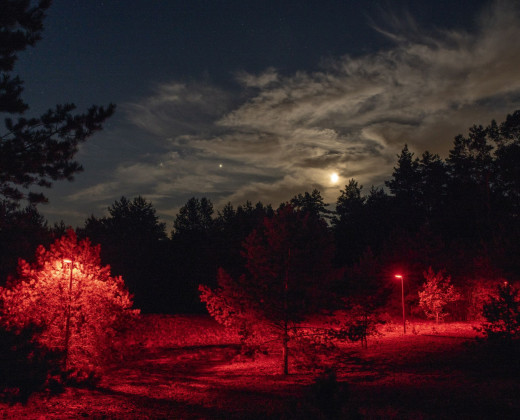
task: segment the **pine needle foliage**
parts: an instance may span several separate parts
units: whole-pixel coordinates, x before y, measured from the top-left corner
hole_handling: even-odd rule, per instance
[[[47,348],[66,352],[65,368],[70,369],[92,371],[97,369],[110,354],[115,338],[128,327],[138,314],[138,310],[132,308],[132,298],[126,289],[122,277],[110,277],[110,266],[101,266],[99,246],[93,246],[87,238],[79,242],[74,230],[68,230],[65,236],[58,239],[47,249],[41,246],[37,249],[34,264],[21,259],[18,268],[18,278],[13,280],[4,288],[0,288],[0,323],[10,330],[20,330],[32,324],[42,331],[37,336],[38,342]]]

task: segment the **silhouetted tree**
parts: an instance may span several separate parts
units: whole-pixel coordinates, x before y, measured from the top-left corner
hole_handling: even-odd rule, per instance
[[[392,217],[396,226],[407,231],[414,232],[424,221],[424,212],[421,206],[422,198],[422,189],[419,158],[414,158],[414,153],[410,152],[406,144],[398,158],[397,165],[394,169],[391,180],[385,181],[385,185],[387,186],[394,197],[393,202],[393,212]]]
[[[52,241],[52,233],[43,217],[34,206],[29,206],[21,210],[16,203],[5,201],[0,202],[0,286],[5,284],[9,275],[15,275],[19,257],[28,260],[32,258],[38,245],[42,244],[47,245]]]
[[[146,235],[147,241],[163,240],[167,238],[165,231],[166,228],[165,223],[159,222],[158,216],[156,215],[156,211],[152,204],[139,195],[130,201],[124,196],[118,201],[114,202],[108,209],[110,216],[107,220],[108,225],[126,236],[125,239],[130,239],[130,235],[135,235],[143,239]]]
[[[420,160],[418,169],[420,178],[420,182],[418,194],[419,205],[425,217],[425,222],[429,224],[434,223],[439,224],[444,212],[447,193],[447,188],[449,180],[446,165],[439,155],[425,151],[422,155]]]
[[[516,218],[520,213],[520,168],[518,164],[520,157],[520,110],[516,110],[513,114],[507,116],[505,121],[498,127],[492,122],[488,131],[497,145],[494,153],[495,157],[495,163],[493,183],[493,187],[502,197],[506,197],[509,202],[507,208]]]
[[[388,280],[388,273],[385,272],[380,259],[374,255],[370,248],[367,248],[356,263],[347,268],[342,286],[341,294],[348,297],[351,304],[363,306],[368,312],[372,312],[380,308],[386,304],[392,290],[391,284]]]
[[[498,285],[496,296],[490,295],[488,302],[483,305],[483,314],[486,320],[482,326],[485,333],[488,338],[493,339],[505,340],[509,341],[520,338],[520,293],[519,289],[515,287],[508,282]]]
[[[215,283],[217,271],[217,266],[215,248],[215,242],[217,238],[215,234],[217,227],[213,218],[213,205],[210,200],[204,197],[200,199],[192,197],[179,211],[174,221],[174,229],[172,233],[172,253],[176,258],[172,270],[175,279],[177,300],[176,305],[182,312],[202,312],[204,308],[198,297],[198,285],[202,283]]]
[[[472,126],[468,136],[458,135],[455,139],[447,160],[448,170],[450,175],[449,188],[448,216],[446,226],[449,230],[448,234],[471,240],[488,240],[491,232],[491,211],[492,199],[491,182],[493,167],[493,160],[491,152],[493,148],[487,136],[488,130],[481,126]]]
[[[362,187],[352,178],[345,187],[345,190],[340,190],[341,194],[338,198],[336,204],[336,211],[332,221],[333,229],[335,234],[338,256],[337,260],[342,264],[349,264],[358,259],[365,248],[369,246],[367,232],[372,228],[367,223],[368,219],[365,209],[365,204],[366,198],[361,195]]]
[[[315,216],[327,219],[331,218],[332,211],[327,209],[328,205],[324,200],[319,190],[315,189],[310,193],[306,192],[302,195],[301,193],[297,195],[290,200],[290,205],[296,210],[304,212],[308,212]]]
[[[45,195],[27,190],[32,186],[51,187],[53,181],[64,179],[72,180],[75,173],[82,170],[80,164],[73,160],[79,145],[94,133],[102,128],[102,123],[114,113],[115,106],[111,104],[106,108],[93,106],[84,114],[72,114],[76,107],[72,104],[58,105],[39,117],[29,118],[19,117],[16,121],[11,118],[5,118],[5,132],[0,132],[0,193],[5,199],[17,202],[25,198],[31,203],[46,201]],[[12,74],[18,53],[40,40],[45,12],[50,6],[51,0],[41,0],[33,7],[33,2],[25,0],[3,0],[0,7],[0,113],[21,115],[26,113],[29,107],[22,99],[23,83],[19,77]]]
[[[515,277],[520,275],[520,267],[515,256],[520,250],[517,239],[520,232],[519,212],[520,206],[518,167],[515,157],[520,149],[520,111],[515,111],[501,125],[493,121],[487,126],[472,126],[467,135],[459,135],[455,138],[447,159],[443,161],[440,157],[427,151],[423,153],[420,159],[415,158],[405,145],[391,179],[385,183],[391,190],[390,203],[382,206],[387,215],[379,211],[380,218],[369,216],[369,200],[367,196],[364,213],[370,222],[385,221],[385,227],[377,229],[370,225],[367,234],[387,233],[376,239],[367,240],[377,256],[381,254],[375,243],[386,244],[383,249],[395,248],[396,239],[401,238],[401,242],[407,241],[406,236],[419,249],[426,249],[426,243],[422,244],[418,233],[429,231],[431,237],[439,237],[446,248],[443,265],[458,279],[471,277],[467,270],[475,272],[475,262],[486,261],[489,270]],[[417,252],[414,258],[428,259]],[[393,220],[388,230],[388,219]]]
[[[453,147],[446,162],[449,176],[447,202],[443,224],[443,236],[448,239],[457,239],[465,249],[474,249],[473,258],[483,256],[489,260],[491,265],[515,276],[520,274],[520,267],[514,263],[520,250],[517,239],[520,229],[518,214],[519,205],[517,167],[515,158],[520,142],[518,134],[520,123],[520,112],[516,111],[499,125],[494,120],[487,126],[472,126],[467,136],[460,135],[455,138]],[[477,242],[481,247],[474,247]]]
[[[517,257],[520,253],[520,243],[518,239],[520,235],[520,166],[517,162],[520,162],[520,109],[507,116],[505,121],[498,126],[492,123],[488,131],[497,145],[494,154],[494,172],[491,182],[494,195],[492,242],[488,248],[490,252],[490,257],[496,265],[501,268],[507,277],[516,277],[520,275],[520,262]]]
[[[222,267],[229,273],[234,276],[239,275],[242,271],[246,261],[242,254],[242,243],[250,233],[262,223],[265,217],[272,217],[274,213],[271,206],[265,206],[259,201],[254,207],[251,202],[247,201],[244,205],[239,205],[236,209],[229,203],[219,212],[215,222],[215,232],[214,251],[218,266]]]
[[[174,230],[172,234],[173,236],[180,235],[205,234],[209,233],[213,225],[213,220],[212,216],[214,212],[213,205],[210,200],[204,197],[200,199],[193,197],[183,206],[182,206],[174,221]]]
[[[39,344],[35,337],[42,332],[33,326],[29,325],[21,329],[7,329],[5,325],[0,324],[0,396],[11,401],[19,401],[25,404],[32,393],[49,388],[56,391],[61,382],[60,376],[62,372],[62,352],[51,350]]]
[[[123,276],[130,291],[135,297],[136,304],[146,312],[152,312],[168,310],[168,306],[174,304],[171,300],[171,287],[168,283],[171,267],[169,243],[167,239],[165,224],[159,221],[156,211],[152,204],[140,196],[130,200],[123,196],[120,200],[114,202],[108,209],[109,216],[98,219],[92,216],[86,221],[82,234],[96,243],[101,244],[101,254],[102,260],[111,264],[113,274]]]
[[[365,197],[362,197],[361,192],[364,187],[360,185],[354,179],[350,179],[348,184],[345,186],[345,190],[340,190],[341,194],[337,200],[336,209],[336,215],[333,219],[333,223],[337,224],[340,223],[342,218],[348,218],[357,215],[361,212],[366,199]]]
[[[365,229],[363,232],[366,238],[366,243],[376,255],[379,254],[390,235],[395,228],[394,226],[395,222],[392,218],[393,214],[393,199],[381,188],[376,188],[372,186],[366,198],[364,210],[366,220],[364,224]]]

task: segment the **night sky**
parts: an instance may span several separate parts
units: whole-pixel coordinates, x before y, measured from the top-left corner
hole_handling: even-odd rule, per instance
[[[22,54],[15,70],[25,82],[24,99],[32,106],[27,116],[38,114],[58,103],[75,102],[81,112],[91,105],[117,104],[118,110],[101,131],[83,145],[77,157],[85,169],[73,182],[59,181],[47,194],[51,202],[39,209],[52,222],[62,220],[77,227],[90,215],[103,216],[107,207],[124,195],[130,199],[140,194],[152,202],[162,220],[171,223],[178,210],[191,196],[210,198],[218,210],[229,201],[237,205],[249,200],[275,206],[297,194],[318,188],[328,202],[333,203],[352,176],[368,189],[373,184],[379,187],[388,177],[405,142],[418,156],[426,149],[446,157],[455,135],[466,132],[469,125],[503,121],[506,115],[520,108],[520,7],[518,1],[448,0],[298,1],[55,0],[45,21],[44,40]],[[331,173],[339,174],[339,181],[331,182]]]

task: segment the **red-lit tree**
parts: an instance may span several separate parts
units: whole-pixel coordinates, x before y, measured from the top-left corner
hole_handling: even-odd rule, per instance
[[[434,318],[438,324],[440,319],[444,318],[447,314],[444,310],[446,306],[449,302],[453,302],[459,299],[460,297],[451,283],[451,276],[444,277],[442,271],[435,273],[431,267],[424,274],[426,281],[419,292],[420,304],[421,307],[429,318]]]
[[[325,222],[317,216],[307,212],[296,211],[288,205],[283,207],[271,218],[265,218],[261,227],[253,231],[243,243],[247,274],[234,278],[221,269],[218,274],[218,286],[214,291],[205,286],[200,287],[202,301],[206,303],[209,312],[219,323],[239,329],[245,337],[259,330],[266,332],[279,344],[283,354],[283,373],[288,374],[289,343],[297,338],[302,338],[302,322],[321,311],[334,309],[335,297],[331,290],[332,283],[341,276],[341,271],[332,267],[334,248],[332,238]]]
[[[12,281],[4,288],[0,288],[0,323],[11,329],[21,329],[29,325],[35,325],[42,331],[37,337],[39,342],[48,348],[63,350],[65,355],[64,365],[66,369],[92,370],[108,353],[115,337],[129,325],[129,321],[138,315],[139,311],[132,308],[132,299],[125,288],[122,277],[110,277],[110,266],[101,267],[100,246],[92,246],[88,238],[79,242],[74,231],[69,229],[64,236],[57,240],[46,250],[42,245],[37,249],[35,262],[31,264],[23,260],[19,260],[18,279]]]

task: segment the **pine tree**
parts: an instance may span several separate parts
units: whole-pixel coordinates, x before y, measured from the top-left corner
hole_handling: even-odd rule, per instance
[[[91,245],[88,238],[79,242],[74,231],[69,229],[66,235],[58,239],[47,250],[41,245],[37,250],[34,263],[31,264],[24,260],[19,261],[19,276],[4,288],[0,288],[0,299],[1,303],[0,322],[10,329],[22,329],[32,324],[43,331],[38,336],[38,341],[47,348],[65,351],[64,365],[66,368],[90,370],[89,366],[99,364],[108,353],[114,338],[126,328],[139,311],[132,308],[132,299],[125,288],[122,277],[110,277],[110,266],[102,267],[100,263],[100,247]]]
[[[101,245],[101,259],[111,263],[112,273],[123,276],[127,287],[134,296],[136,304],[144,311],[149,311],[161,309],[166,310],[167,298],[172,295],[170,290],[166,291],[162,286],[161,281],[167,277],[169,270],[168,244],[165,224],[160,222],[153,205],[140,195],[130,200],[123,196],[120,200],[114,202],[108,209],[109,216],[97,219],[92,215],[85,223],[85,227],[82,233],[96,243]]]
[[[69,103],[50,109],[39,117],[29,118],[19,117],[15,120],[5,117],[5,132],[0,131],[0,196],[15,203],[25,198],[31,203],[46,202],[46,197],[41,193],[36,193],[28,190],[33,186],[50,188],[53,181],[65,179],[72,180],[75,173],[82,170],[81,164],[73,160],[79,145],[94,133],[102,128],[102,123],[114,113],[115,106],[111,104],[107,108],[92,106],[85,114],[74,114],[75,104]],[[24,102],[21,96],[23,92],[23,82],[20,77],[12,74],[18,53],[40,40],[46,11],[51,5],[51,0],[41,0],[33,7],[33,2],[26,0],[1,0],[0,5],[0,114],[14,115],[25,115],[29,109],[29,105]]]
[[[198,294],[198,285],[203,282],[208,282],[208,279],[214,279],[218,266],[216,262],[217,253],[213,251],[215,247],[217,225],[213,216],[214,211],[212,202],[204,196],[200,199],[192,197],[180,209],[174,221],[174,228],[171,235],[172,251],[178,258],[171,270],[175,274],[177,285],[176,289],[179,299],[176,303],[176,309],[185,312],[203,312],[204,308],[200,301]]]
[[[315,189],[310,193],[306,192],[302,195],[301,193],[293,197],[290,201],[291,206],[299,211],[312,213],[314,216],[323,218],[330,219],[332,211],[327,209],[328,205],[324,200],[319,190]]]
[[[253,334],[255,329],[262,328],[275,338],[282,352],[282,370],[284,374],[288,373],[290,342],[297,338],[303,321],[310,316],[334,307],[335,297],[331,291],[334,282],[343,272],[332,267],[332,261],[334,254],[333,242],[326,224],[323,220],[310,213],[297,212],[288,204],[279,209],[273,217],[264,219],[262,226],[253,231],[243,243],[247,273],[237,278],[233,278],[223,270],[219,270],[218,287],[214,290],[201,285],[201,300],[205,302],[210,313],[218,321],[228,326],[234,326],[246,336]]]
[[[338,249],[338,261],[345,263],[351,263],[359,258],[368,245],[367,235],[371,228],[367,224],[368,219],[365,207],[366,198],[361,195],[363,187],[356,180],[350,179],[344,190],[340,190],[341,195],[337,198],[335,215],[332,219],[336,241]]]

